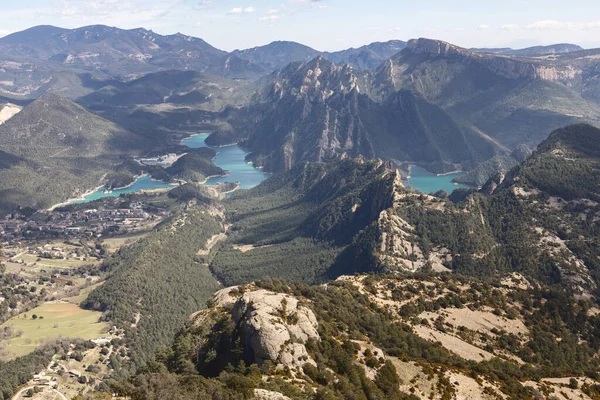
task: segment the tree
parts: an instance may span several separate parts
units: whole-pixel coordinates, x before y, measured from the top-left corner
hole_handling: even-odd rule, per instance
[[[397,373],[396,369],[391,361],[387,360],[378,372],[376,377],[375,382],[380,389],[388,396],[394,396],[398,395],[400,382]]]
[[[569,383],[569,387],[572,389],[577,389],[579,385],[577,379],[573,378],[570,378]]]

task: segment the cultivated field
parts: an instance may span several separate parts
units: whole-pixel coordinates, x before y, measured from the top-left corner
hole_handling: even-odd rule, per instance
[[[15,317],[0,325],[0,329],[11,326],[15,332],[23,332],[20,336],[12,338],[0,343],[8,353],[5,357],[9,359],[28,354],[40,345],[46,342],[63,337],[90,339],[101,337],[108,327],[105,323],[98,322],[101,313],[81,309],[77,305],[69,303],[48,303]],[[34,314],[37,318],[33,318]]]

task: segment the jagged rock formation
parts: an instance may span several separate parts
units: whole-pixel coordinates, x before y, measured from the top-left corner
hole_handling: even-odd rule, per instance
[[[253,363],[261,365],[268,360],[279,368],[294,369],[301,370],[306,364],[317,365],[307,351],[306,345],[308,341],[320,341],[317,319],[313,311],[293,296],[257,288],[251,285],[223,289],[215,294],[212,309],[204,310],[192,315],[188,323],[188,329],[197,332],[209,332],[212,324],[221,318],[226,318],[239,334],[240,344],[244,351],[244,358],[247,363]],[[221,313],[221,317],[215,316],[215,311]]]
[[[271,171],[287,170],[304,161],[323,161],[343,151],[353,156],[360,155],[412,162],[421,162],[438,172],[454,170],[458,164],[468,169],[502,151],[503,147],[469,124],[457,121],[439,107],[408,91],[398,92],[381,104],[365,94],[369,86],[347,65],[338,66],[320,56],[308,63],[294,63],[270,76],[262,91],[254,98],[253,105],[240,110],[231,110],[227,117],[232,129],[218,131],[207,140],[212,144],[222,144],[240,141],[252,151],[251,160]]]
[[[261,364],[267,360],[276,361],[285,367],[300,367],[307,363],[316,364],[308,354],[305,345],[308,340],[319,340],[318,325],[314,313],[309,309],[300,305],[298,299],[283,294],[279,294],[263,290],[258,290],[243,294],[234,304],[232,312],[233,323],[241,329],[242,341],[250,360],[254,363]]]

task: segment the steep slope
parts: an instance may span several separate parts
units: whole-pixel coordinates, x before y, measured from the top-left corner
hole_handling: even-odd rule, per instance
[[[381,161],[367,161],[360,159],[329,160],[325,163],[312,163],[298,166],[289,172],[277,175],[252,190],[235,194],[226,205],[228,219],[232,224],[231,235],[214,256],[210,268],[222,283],[237,284],[247,282],[267,276],[275,276],[312,283],[322,281],[341,252],[351,244],[358,233],[378,218],[380,212],[392,205],[394,187],[400,183],[398,174]]]
[[[514,148],[522,143],[534,148],[553,129],[575,122],[586,120],[597,121],[600,114],[599,108],[583,94],[581,78],[596,64],[593,59],[583,60],[583,56],[573,59],[527,58],[477,53],[444,42],[426,39],[410,40],[407,48],[384,63],[375,73],[374,88],[384,97],[401,89],[413,90],[461,119],[469,122],[507,147]],[[556,56],[573,57],[580,52]],[[594,80],[586,78],[585,82]]]
[[[481,187],[485,184],[492,178],[497,176],[502,180],[509,171],[524,161],[531,155],[531,151],[527,146],[521,145],[510,154],[496,156],[486,161],[464,175],[453,179],[453,182],[465,184],[475,187]]]
[[[0,172],[1,176],[0,182],[2,193],[2,210],[6,211],[18,206],[29,206],[37,208],[47,207],[74,194],[82,193],[98,185],[107,173],[122,163],[120,155],[133,154],[148,148],[152,143],[137,136],[59,96],[48,94],[32,103],[0,127],[0,150],[14,155],[19,162],[13,162]]]
[[[600,136],[600,130],[588,125],[576,125],[554,132],[529,159],[509,173],[503,182],[497,178],[487,183],[485,190],[494,194],[487,196],[477,194],[458,204],[427,196],[403,195],[397,197],[394,207],[384,213],[377,227],[364,234],[371,246],[362,246],[362,253],[352,254],[353,258],[359,257],[381,265],[375,269],[393,270],[418,270],[429,267],[440,270],[446,267],[463,274],[501,277],[512,272],[518,272],[537,282],[559,286],[582,298],[589,298],[596,295],[599,281],[598,244],[600,232],[596,223],[599,217],[598,195],[599,157],[597,141]]]
[[[189,314],[202,307],[220,285],[212,276],[207,266],[198,262],[197,254],[206,247],[211,237],[225,231],[220,208],[212,205],[208,205],[194,199],[186,201],[176,207],[172,217],[163,222],[149,235],[110,258],[101,268],[107,275],[106,282],[92,292],[82,306],[104,312],[105,316],[126,332],[132,360],[139,366],[152,359],[158,348],[168,345]]]
[[[341,152],[347,152],[353,156],[380,157],[393,160],[421,163],[434,171],[443,172],[461,167],[472,167],[504,150],[500,145],[467,123],[457,121],[439,107],[412,93],[403,91],[390,96],[382,103],[378,103],[365,94],[365,85],[361,77],[355,75],[351,67],[345,65],[337,66],[324,58],[320,56],[309,63],[294,63],[270,76],[263,89],[254,99],[252,105],[240,110],[231,110],[226,116],[232,128],[220,130],[208,139],[213,144],[227,144],[243,140],[242,144],[252,151],[250,158],[270,171],[286,170],[304,161],[321,161]]]
[[[201,39],[179,34],[163,36],[144,29],[125,30],[101,25],[95,25],[69,30],[51,27],[35,27],[25,31],[16,33],[0,39],[0,51],[7,56],[22,57],[59,63],[66,68],[77,67],[90,70],[100,70],[112,76],[129,78],[160,70],[179,69],[183,70],[190,69],[238,78],[257,77],[264,73],[262,69],[236,57],[213,47]]]
[[[32,103],[0,128],[0,147],[16,154],[39,161],[46,157],[56,156],[65,157],[96,157],[101,154],[116,152],[122,153],[137,147],[142,148],[146,147],[139,138],[126,131],[114,124],[87,111],[83,108],[57,95],[48,94]]]

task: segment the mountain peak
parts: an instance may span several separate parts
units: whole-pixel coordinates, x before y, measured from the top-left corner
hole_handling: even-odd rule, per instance
[[[464,48],[439,40],[423,38],[409,40],[407,48],[413,52],[418,53],[434,55],[465,55],[473,53]]]

